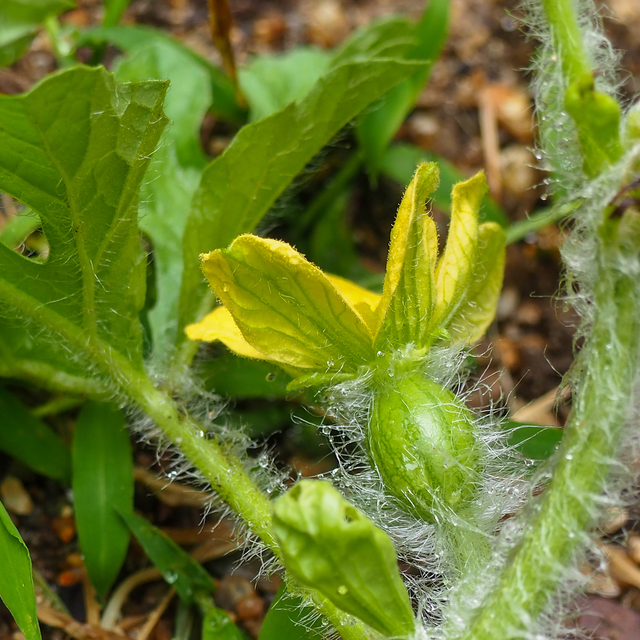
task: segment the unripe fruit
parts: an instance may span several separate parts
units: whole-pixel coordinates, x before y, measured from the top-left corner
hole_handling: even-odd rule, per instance
[[[389,492],[400,500],[409,511],[431,522],[437,519],[438,512],[449,509],[459,513],[472,499],[476,489],[480,470],[479,451],[474,434],[475,428],[472,414],[455,394],[418,372],[409,372],[396,376],[385,385],[375,390],[369,424],[367,442],[371,458]]]

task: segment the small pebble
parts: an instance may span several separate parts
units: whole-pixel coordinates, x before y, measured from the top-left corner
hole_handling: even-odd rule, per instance
[[[17,515],[28,515],[33,511],[34,505],[32,499],[20,480],[12,476],[7,476],[0,486],[0,495],[5,508]]]

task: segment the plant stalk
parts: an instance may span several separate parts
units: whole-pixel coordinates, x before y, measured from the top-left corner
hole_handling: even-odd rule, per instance
[[[591,73],[591,66],[583,44],[574,5],[574,0],[541,0],[542,5],[551,31],[555,50],[558,54],[564,74],[570,85],[580,77]]]
[[[603,263],[595,293],[596,314],[591,335],[578,360],[583,370],[579,394],[572,410],[550,484],[530,513],[521,541],[511,561],[504,570],[487,602],[462,636],[463,640],[508,640],[522,637],[530,629],[526,627],[544,611],[565,573],[565,569],[583,545],[588,527],[594,524],[594,514],[614,457],[618,450],[621,433],[629,417],[634,386],[638,370],[638,352],[640,329],[640,296],[633,276],[618,270],[616,260],[622,263],[621,248],[615,244],[610,247],[602,247]]]

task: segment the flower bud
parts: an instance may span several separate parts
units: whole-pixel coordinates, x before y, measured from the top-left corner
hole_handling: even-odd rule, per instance
[[[469,503],[474,495],[480,471],[479,452],[474,433],[475,426],[472,414],[455,394],[418,372],[401,373],[382,388],[376,389],[370,416],[367,441],[370,456],[389,492],[396,497],[413,513],[432,523],[442,509],[450,509],[457,513]]]
[[[280,547],[285,567],[295,580],[302,585],[316,589],[339,609],[358,618],[384,635],[390,637],[406,637],[414,632],[415,622],[409,598],[398,569],[395,549],[389,537],[361,512],[346,501],[342,495],[328,482],[316,480],[301,480],[274,504],[273,525],[274,531]]]

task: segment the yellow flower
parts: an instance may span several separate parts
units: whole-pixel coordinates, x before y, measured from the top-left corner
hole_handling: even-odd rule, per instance
[[[370,292],[347,280],[323,272],[286,243],[250,235],[241,235],[227,248],[202,255],[202,268],[212,288],[223,304],[198,323],[187,327],[187,335],[193,340],[220,341],[238,355],[271,361],[284,367],[296,376],[356,374],[359,368],[374,361],[379,352],[411,346],[423,352],[437,340],[471,344],[482,336],[494,316],[503,276],[505,235],[501,227],[494,223],[479,224],[479,210],[487,186],[482,173],[454,186],[452,194],[452,215],[448,238],[443,254],[438,259],[438,240],[435,225],[425,208],[425,201],[438,186],[439,172],[434,163],[420,165],[405,193],[393,228],[382,297]]]

